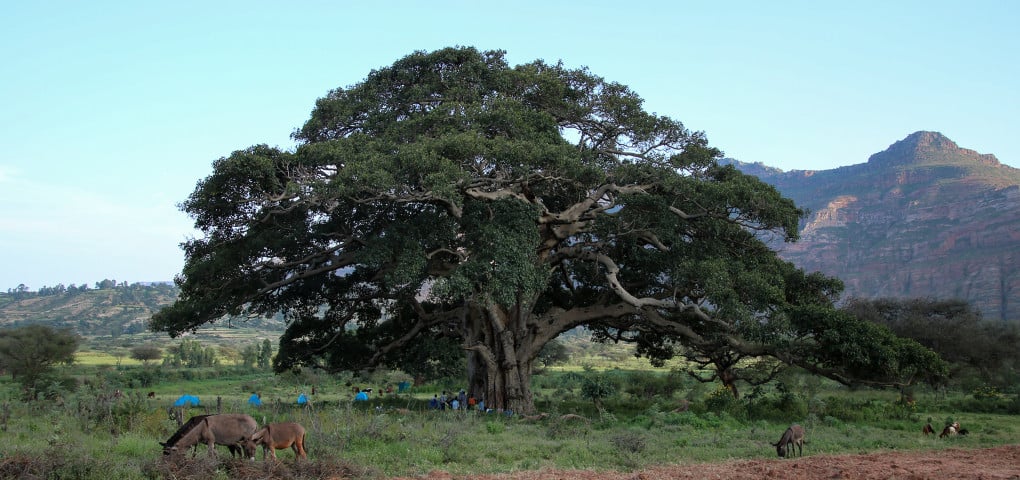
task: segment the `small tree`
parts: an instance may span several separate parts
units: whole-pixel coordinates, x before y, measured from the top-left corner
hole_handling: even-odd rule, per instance
[[[215,346],[203,347],[197,340],[184,339],[179,346],[175,346],[169,347],[169,355],[163,361],[163,365],[176,367],[183,366],[188,368],[207,367],[218,365]]]
[[[131,348],[131,358],[140,361],[147,365],[149,361],[162,359],[163,354],[162,349],[154,345],[142,345]]]
[[[595,374],[585,378],[582,384],[581,391],[582,397],[592,400],[597,410],[602,411],[604,410],[602,401],[616,394],[618,389],[616,384],[604,374]]]
[[[258,344],[252,344],[244,347],[241,352],[241,362],[244,367],[249,368],[254,368],[258,360],[260,348],[259,348]]]
[[[265,369],[269,368],[272,364],[272,360],[273,352],[272,344],[269,339],[264,339],[261,347],[259,350],[259,354],[257,363],[259,369]]]
[[[549,366],[569,361],[570,357],[569,353],[565,345],[560,340],[552,340],[543,347],[539,354],[538,359],[544,366]]]
[[[21,383],[26,393],[31,397],[34,393],[39,380],[57,364],[71,364],[81,339],[67,329],[56,330],[50,327],[41,325],[29,325],[0,331],[0,365],[10,371],[13,379]]]

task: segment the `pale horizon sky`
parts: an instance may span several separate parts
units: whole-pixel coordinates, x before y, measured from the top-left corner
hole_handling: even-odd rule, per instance
[[[341,2],[337,1],[93,2],[47,1],[5,3],[0,16],[0,146],[0,289],[94,283],[104,279],[129,282],[168,281],[184,266],[180,243],[195,235],[191,220],[176,208],[211,171],[214,160],[257,143],[292,149],[290,134],[308,118],[315,101],[333,88],[360,83],[371,72],[415,51],[457,46],[505,50],[512,65],[539,59],[589,69],[595,74],[626,85],[645,99],[645,109],[679,120],[692,130],[701,131],[729,157],[788,170],[820,170],[867,162],[868,157],[918,130],[938,131],[965,148],[995,155],[1004,164],[1020,168],[1020,136],[1016,135],[1020,71],[1020,2],[1006,1],[732,1],[710,2],[521,1],[491,6],[483,2],[455,1]]]

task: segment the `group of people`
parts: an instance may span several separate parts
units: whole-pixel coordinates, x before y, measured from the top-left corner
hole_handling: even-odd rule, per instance
[[[455,410],[476,410],[485,411],[485,405],[483,400],[476,399],[473,394],[467,394],[465,390],[461,390],[455,395],[449,395],[445,390],[438,394],[434,394],[433,398],[429,400],[429,408],[436,410],[444,410],[448,409]]]

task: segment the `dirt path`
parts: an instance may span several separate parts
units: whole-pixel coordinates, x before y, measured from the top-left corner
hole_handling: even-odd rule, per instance
[[[886,479],[934,480],[945,479],[1020,480],[1020,444],[986,449],[953,449],[933,451],[889,452],[855,455],[816,455],[786,460],[745,460],[721,463],[661,466],[633,473],[547,470],[511,474],[456,476],[441,472],[433,472],[428,475],[413,478],[435,480],[471,479],[492,480],[634,480],[679,479],[794,479],[839,479],[843,480]]]

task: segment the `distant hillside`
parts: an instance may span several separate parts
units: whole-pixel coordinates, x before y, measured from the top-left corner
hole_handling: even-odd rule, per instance
[[[11,327],[29,324],[45,324],[60,328],[69,328],[83,336],[117,336],[141,333],[147,331],[147,324],[152,314],[175,301],[179,292],[175,285],[158,283],[111,286],[97,289],[46,289],[39,292],[19,291],[0,293],[0,327]],[[282,331],[284,325],[280,321],[255,318],[218,323],[219,327],[230,324],[272,331]]]
[[[781,192],[812,213],[801,223],[801,241],[777,246],[782,256],[808,271],[819,271],[841,278],[847,285],[847,294],[868,297],[955,297],[969,300],[989,319],[1020,320],[1020,175],[1020,170],[1000,164],[994,156],[962,148],[938,132],[916,132],[871,156],[867,163],[820,171],[783,171],[762,165],[730,161],[741,170],[777,187]]]

